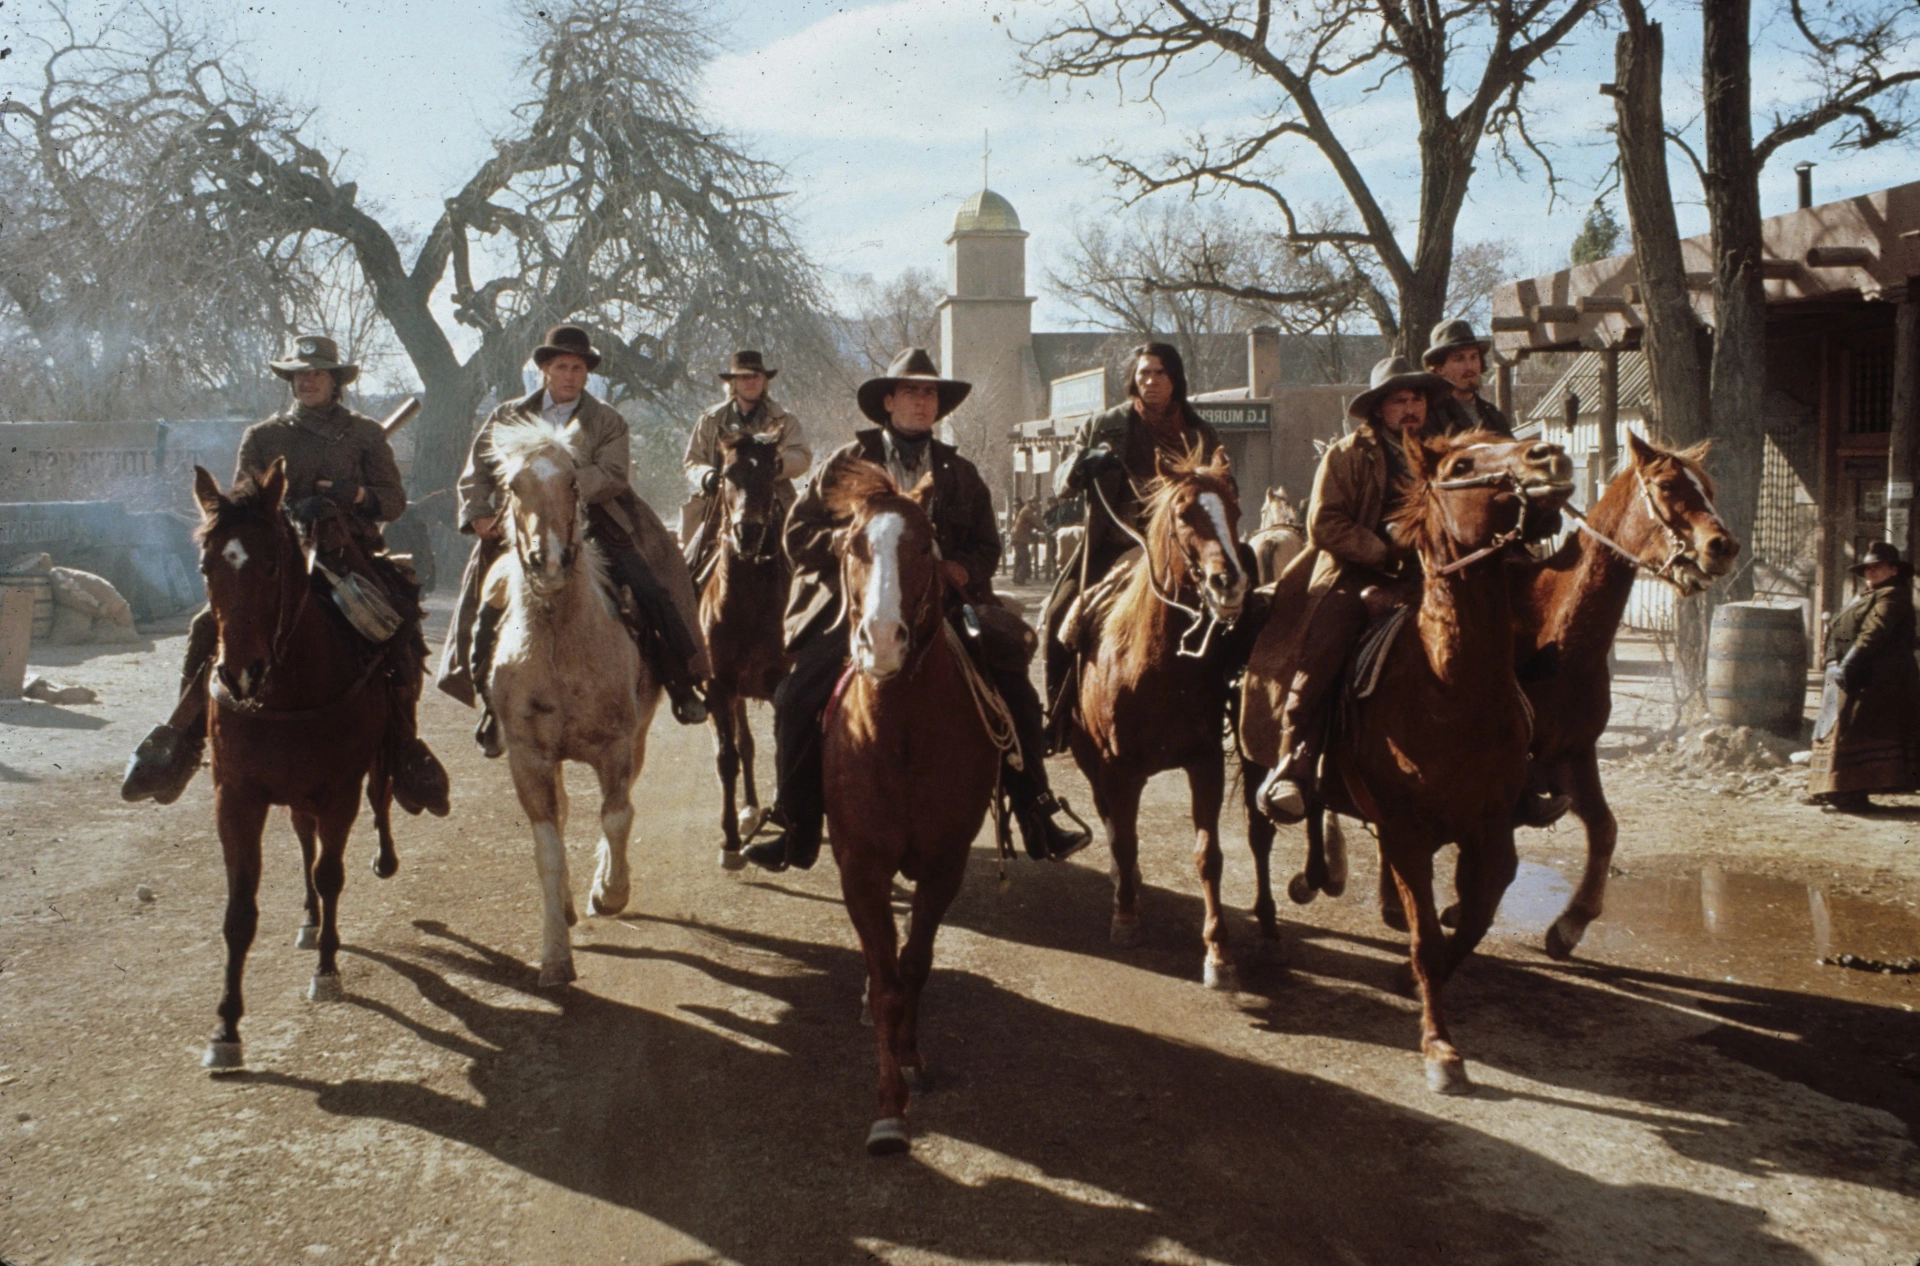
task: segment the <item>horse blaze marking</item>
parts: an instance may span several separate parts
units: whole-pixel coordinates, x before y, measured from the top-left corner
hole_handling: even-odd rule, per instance
[[[1199,499],[1212,521],[1219,542],[1228,560],[1231,574],[1237,578],[1240,574],[1239,558],[1232,546],[1232,537],[1227,525],[1223,502],[1218,494],[1211,492],[1202,493]]]
[[[865,622],[870,625],[880,622],[898,623],[902,621],[903,611],[899,578],[899,548],[906,524],[903,515],[887,512],[876,515],[869,523],[866,532],[873,555],[873,567],[869,579],[866,601]]]
[[[530,467],[541,480],[549,480],[557,476],[560,472],[559,466],[549,457],[543,455],[534,459]]]
[[[249,557],[241,541],[236,538],[229,541],[222,551],[222,556],[234,570],[239,571],[247,561]]]

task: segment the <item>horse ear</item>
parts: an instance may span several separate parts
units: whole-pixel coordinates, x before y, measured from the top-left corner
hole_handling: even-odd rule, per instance
[[[1438,467],[1441,454],[1432,449],[1416,434],[1403,431],[1399,441],[1407,458],[1409,467],[1415,478],[1420,481],[1428,481],[1432,479]]]
[[[1230,474],[1232,465],[1231,458],[1224,446],[1215,451],[1212,461],[1213,468],[1222,475]]]
[[[1155,467],[1157,475],[1164,480],[1173,478],[1172,465],[1166,451],[1161,449],[1155,449]]]
[[[923,509],[927,509],[931,505],[934,494],[934,476],[929,469],[905,495]]]
[[[287,484],[285,457],[276,458],[259,484],[263,499],[269,512],[278,509],[285,495]]]
[[[212,519],[227,502],[214,477],[203,467],[195,465],[194,495],[207,519]]]
[[[1644,466],[1656,460],[1657,454],[1653,448],[1636,433],[1630,430],[1627,434],[1630,449],[1635,465]]]
[[[1678,456],[1698,464],[1704,464],[1706,458],[1711,450],[1713,443],[1712,438],[1707,438],[1680,452]]]

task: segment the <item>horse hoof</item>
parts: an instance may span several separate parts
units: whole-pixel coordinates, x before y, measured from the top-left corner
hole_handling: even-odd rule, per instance
[[[294,948],[304,950],[317,950],[319,941],[319,931],[317,925],[303,925],[297,930]]]
[[[618,914],[626,907],[630,894],[623,891],[616,895],[596,889],[590,896],[590,908],[595,915],[608,916]]]
[[[1464,1061],[1457,1055],[1442,1057],[1428,1057],[1425,1061],[1426,1078],[1429,1090],[1437,1094],[1459,1096],[1472,1094],[1473,1086],[1467,1074]]]
[[[578,921],[577,910],[569,897],[564,910],[564,919],[567,926],[571,928],[577,925]]]
[[[1239,988],[1239,980],[1236,965],[1230,961],[1216,961],[1208,958],[1203,967],[1203,984],[1207,989],[1228,992],[1237,992]]]
[[[898,1155],[907,1152],[910,1146],[910,1135],[905,1118],[891,1117],[876,1121],[870,1129],[866,1142],[866,1149],[869,1155],[876,1156]]]
[[[1445,908],[1439,915],[1439,921],[1442,926],[1449,929],[1455,929],[1459,926],[1460,918],[1460,903],[1454,903]]]
[[[1305,873],[1301,872],[1292,877],[1288,884],[1287,892],[1290,898],[1295,904],[1304,905],[1311,903],[1317,895],[1317,891],[1308,880]]]
[[[751,838],[765,819],[767,811],[757,806],[748,806],[739,810],[737,816],[737,828],[742,838]]]
[[[1571,916],[1563,914],[1549,928],[1545,936],[1545,951],[1552,959],[1561,960],[1570,958],[1584,937],[1585,925],[1574,920]]]
[[[929,1090],[932,1084],[932,1079],[925,1066],[910,1066],[902,1065],[901,1070],[902,1077],[910,1092],[920,1094]]]
[[[577,979],[577,972],[570,960],[553,966],[543,965],[539,977],[539,987],[544,988],[562,987]]]
[[[377,854],[372,864],[373,873],[380,879],[392,878],[399,868],[398,856],[388,853]]]
[[[334,1002],[344,1000],[344,993],[340,978],[337,973],[316,973],[311,979],[308,997],[312,1002]]]
[[[1396,906],[1381,908],[1381,920],[1388,928],[1405,934],[1409,929],[1404,910]]]
[[[724,871],[738,871],[746,868],[748,863],[741,849],[734,847],[723,847],[720,853],[719,862],[720,868]]]
[[[243,1067],[242,1047],[240,1042],[215,1040],[210,1042],[203,1057],[203,1067],[213,1070],[229,1070]]]
[[[1144,938],[1139,918],[1123,918],[1117,915],[1112,922],[1110,930],[1110,943],[1115,946],[1127,948],[1140,946]]]

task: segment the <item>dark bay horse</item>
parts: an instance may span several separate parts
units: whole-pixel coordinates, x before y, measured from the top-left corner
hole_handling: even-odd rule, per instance
[[[707,698],[716,741],[716,758],[723,795],[721,866],[732,871],[745,865],[740,842],[760,825],[761,811],[753,774],[754,746],[746,708],[749,699],[770,700],[790,664],[784,650],[782,617],[791,573],[782,545],[783,517],[777,495],[780,458],[777,441],[753,436],[723,437],[722,473],[717,492],[717,555],[711,571],[701,588],[698,611],[712,666]],[[744,792],[745,807],[736,809],[736,786]]]
[[[1441,1007],[1441,987],[1484,936],[1518,865],[1510,816],[1524,786],[1530,734],[1529,708],[1516,677],[1513,654],[1514,622],[1505,568],[1507,548],[1528,536],[1528,523],[1562,505],[1572,489],[1570,461],[1559,447],[1477,431],[1406,444],[1414,479],[1395,521],[1397,537],[1415,549],[1425,575],[1413,624],[1386,650],[1377,684],[1367,697],[1351,699],[1343,722],[1336,724],[1324,764],[1319,802],[1308,804],[1309,874],[1325,874],[1324,821],[1328,810],[1374,823],[1383,860],[1411,933],[1411,963],[1422,1004],[1422,1050],[1430,1089],[1454,1095],[1471,1091],[1463,1060],[1452,1043]],[[1440,924],[1432,889],[1433,855],[1448,842],[1458,845],[1459,924],[1450,939]]]
[[[1630,434],[1627,459],[1577,531],[1546,562],[1512,572],[1517,664],[1538,666],[1526,674],[1526,692],[1534,711],[1533,757],[1556,791],[1569,796],[1586,832],[1587,858],[1583,876],[1567,906],[1545,934],[1545,949],[1554,958],[1569,957],[1601,910],[1618,828],[1600,782],[1596,746],[1610,719],[1611,685],[1608,657],[1637,576],[1646,575],[1670,584],[1680,597],[1692,596],[1732,570],[1740,547],[1714,509],[1715,484],[1702,466],[1708,444],[1675,453],[1660,449]]]
[[[961,886],[972,842],[981,829],[995,785],[1001,755],[986,718],[1010,740],[1012,726],[947,622],[933,525],[924,507],[934,491],[931,475],[904,496],[882,468],[856,459],[838,459],[822,472],[820,486],[829,506],[848,524],[841,536],[842,590],[852,646],[852,664],[826,717],[823,758],[826,813],[846,907],[860,939],[868,970],[868,995],[879,1051],[879,1114],[865,1144],[872,1155],[902,1152],[910,1145],[905,1113],[910,1090],[925,1073],[917,1041],[918,1010],[940,921]],[[906,944],[897,954],[892,892],[896,874],[915,882]]]
[[[212,677],[209,731],[216,820],[228,877],[226,982],[216,1029],[203,1061],[210,1068],[237,1068],[243,1063],[239,1029],[245,961],[257,928],[262,833],[271,806],[286,805],[301,846],[307,885],[307,920],[299,943],[308,945],[316,921],[319,961],[308,995],[316,1002],[339,999],[337,907],[344,880],[343,856],[365,779],[383,837],[375,872],[387,877],[398,867],[384,818],[391,799],[384,752],[391,697],[382,673],[386,656],[369,648],[318,588],[297,534],[280,511],[286,484],[283,465],[278,462],[256,485],[244,482],[227,494],[204,468],[195,469],[195,493],[203,514],[200,565],[220,635]]]
[[[1187,775],[1196,837],[1194,859],[1205,899],[1203,980],[1211,987],[1235,988],[1235,969],[1224,943],[1220,889],[1222,858],[1217,831],[1226,781],[1222,737],[1227,706],[1226,639],[1217,626],[1230,626],[1240,617],[1251,585],[1237,538],[1239,508],[1225,451],[1158,459],[1159,476],[1149,495],[1145,548],[1134,556],[1106,615],[1078,666],[1077,703],[1068,744],[1089,784],[1112,854],[1116,886],[1111,938],[1116,945],[1137,945],[1141,938],[1139,905],[1138,816],[1142,791],[1151,775],[1179,768]]]

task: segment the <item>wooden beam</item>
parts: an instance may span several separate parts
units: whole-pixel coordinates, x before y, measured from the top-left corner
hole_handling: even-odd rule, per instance
[[[1633,306],[1625,296],[1612,296],[1590,295],[1581,297],[1576,300],[1575,306],[1580,313],[1585,315],[1604,314],[1632,314]]]
[[[1876,255],[1870,248],[1859,246],[1825,246],[1811,248],[1806,252],[1805,261],[1808,267],[1819,268],[1852,267],[1870,265],[1876,261]]]
[[[1498,315],[1491,318],[1491,331],[1496,332],[1530,332],[1534,323],[1531,317],[1524,315]]]
[[[1568,304],[1540,304],[1533,307],[1531,315],[1534,323],[1549,324],[1573,323],[1579,321],[1580,313],[1576,306]]]

